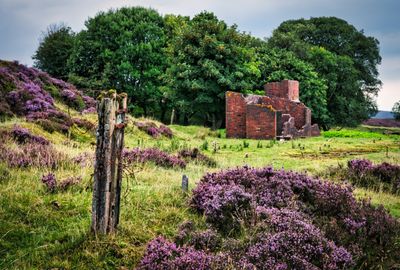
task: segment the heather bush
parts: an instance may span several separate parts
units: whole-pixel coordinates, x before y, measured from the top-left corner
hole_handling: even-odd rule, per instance
[[[55,192],[57,187],[57,183],[55,175],[53,173],[49,173],[44,175],[43,175],[41,179],[42,182],[45,186],[49,192]]]
[[[53,193],[57,191],[58,190],[64,191],[71,187],[72,186],[78,184],[83,180],[80,176],[76,177],[75,176],[69,177],[68,177],[63,180],[58,184],[57,181],[56,177],[54,173],[43,174],[41,180],[42,182],[45,186],[47,190],[48,191]]]
[[[133,123],[135,124],[134,125],[139,128],[139,130],[146,132],[149,135],[154,138],[158,138],[160,136],[164,136],[168,138],[172,138],[173,136],[172,130],[168,127],[162,124],[158,127],[156,123],[148,121],[144,122],[137,121]]]
[[[17,147],[13,147],[8,145],[0,145],[0,160],[5,162],[9,167],[21,168],[36,167],[56,168],[63,162],[67,162],[68,160],[64,154],[57,151],[49,144],[43,144],[36,142],[31,142],[22,144]]]
[[[345,186],[309,177],[303,174],[281,170],[274,170],[270,167],[259,169],[244,167],[205,175],[193,192],[191,203],[193,209],[205,216],[207,223],[214,228],[199,232],[191,223],[183,224],[175,238],[177,246],[188,246],[212,254],[211,261],[212,266],[217,268],[221,265],[227,265],[228,261],[219,259],[217,255],[222,252],[237,269],[345,269],[364,266],[389,268],[395,264],[399,254],[396,244],[400,235],[400,224],[382,207],[375,207],[366,201],[358,201],[353,197],[351,186]]]
[[[54,98],[59,98],[67,105],[79,111],[85,110],[92,111],[96,101],[92,98],[84,95],[72,85],[61,80],[51,78],[48,74],[33,68],[29,68],[16,62],[11,62],[1,61],[0,74],[0,113],[2,117],[14,114],[20,116],[25,116],[28,120],[37,122],[50,131],[55,131],[66,132],[72,123],[68,116],[58,110],[55,106]]]
[[[178,156],[188,162],[189,161],[194,161],[197,163],[205,165],[209,167],[214,167],[217,165],[215,160],[201,153],[199,149],[198,148],[195,148],[191,149],[183,149],[179,151]]]
[[[394,194],[400,194],[399,180],[400,182],[400,166],[391,164],[384,162],[383,163],[374,165],[368,160],[351,160],[348,162],[347,177],[354,185],[367,188],[371,188],[377,190],[383,189],[384,191],[388,191]]]
[[[151,241],[148,245],[144,256],[137,269],[143,270],[147,269],[152,270],[205,270],[211,269],[213,257],[205,252],[196,250],[194,248],[185,246],[178,246],[174,243],[169,242],[162,237],[158,237]]]
[[[15,141],[20,144],[31,143],[36,143],[44,145],[48,145],[49,143],[50,142],[46,139],[40,136],[36,136],[30,133],[28,129],[20,127],[21,126],[15,125],[12,130],[11,133]]]
[[[152,162],[159,166],[168,168],[177,167],[184,168],[186,167],[186,163],[178,157],[169,154],[156,148],[148,148],[144,149],[138,148],[131,149],[133,150],[124,149],[122,153],[123,162],[125,167],[129,167],[136,163],[141,163]]]

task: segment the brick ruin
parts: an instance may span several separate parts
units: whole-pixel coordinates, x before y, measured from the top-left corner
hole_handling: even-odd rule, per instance
[[[230,91],[226,92],[226,131],[227,137],[232,138],[267,139],[283,138],[287,139],[320,135],[320,131],[317,124],[311,125],[311,110],[299,101],[299,82],[292,80],[284,80],[280,82],[273,82],[265,84],[264,88],[266,96],[252,95],[246,95]]]

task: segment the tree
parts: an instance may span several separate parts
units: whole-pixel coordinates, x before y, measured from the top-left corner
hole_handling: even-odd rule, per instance
[[[381,83],[378,77],[377,65],[382,61],[379,52],[379,43],[377,39],[365,36],[363,31],[359,31],[345,21],[334,17],[320,17],[316,18],[285,21],[275,30],[268,42],[271,47],[276,47],[294,52],[297,57],[311,64],[323,79],[328,83],[327,100],[328,108],[334,124],[355,126],[376,110],[376,105],[372,98],[378,93]]]
[[[53,24],[48,26],[47,31],[42,33],[42,36],[39,43],[39,46],[32,58],[34,59],[34,66],[42,70],[47,72],[51,75],[58,78],[65,79],[68,77],[69,69],[68,71],[67,62],[72,52],[74,41],[75,35],[71,28],[63,23],[58,24]]]
[[[396,120],[400,120],[400,101],[397,101],[394,105],[392,109],[392,112]]]
[[[261,79],[262,85],[266,82],[279,81],[286,79],[298,80],[300,84],[300,100],[311,109],[312,113],[313,122],[318,124],[326,129],[331,123],[327,107],[327,82],[319,76],[312,65],[296,57],[294,53],[285,50],[277,49],[270,49],[265,45],[261,45],[257,51],[260,63]]]
[[[161,95],[160,88],[161,84],[160,75],[165,71],[165,57],[163,50],[165,43],[164,23],[163,19],[155,10],[138,7],[127,7],[98,13],[94,18],[90,18],[85,24],[87,29],[82,31],[78,34],[75,48],[69,63],[72,71],[71,78],[80,82],[82,77],[89,80],[89,87],[112,88],[128,93],[129,104],[136,105],[130,108],[135,114],[154,115],[158,110],[158,106]]]
[[[178,29],[172,30],[176,35],[170,40],[167,49],[171,65],[166,69],[169,82],[169,87],[173,90],[175,103],[179,110],[184,116],[184,123],[187,124],[192,117],[198,117],[202,119],[204,124],[210,124],[215,129],[223,124],[225,108],[225,91],[230,90],[242,91],[254,87],[260,75],[254,49],[249,46],[251,36],[238,32],[236,26],[227,26],[225,22],[221,21],[212,13],[202,12],[186,23],[175,24]],[[177,20],[170,19],[171,24]]]

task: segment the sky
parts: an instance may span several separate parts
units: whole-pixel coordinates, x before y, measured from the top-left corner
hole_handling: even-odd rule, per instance
[[[102,0],[0,0],[0,59],[9,60],[16,60],[29,66],[33,65],[32,56],[37,48],[42,34],[50,24],[64,22],[76,32],[84,29],[84,23],[89,17],[93,17],[100,11],[106,11],[111,8],[117,8],[125,6],[140,6],[154,8],[163,15],[168,14],[177,14],[191,16],[205,10],[213,12],[229,25],[236,24],[239,30],[248,32],[257,37],[264,38],[271,36],[273,30],[284,20],[325,16],[333,16],[341,18],[353,25],[359,30],[363,30],[365,35],[377,38],[380,42],[380,52],[383,60],[379,68],[380,78],[384,84],[377,98],[377,102],[379,110],[390,110],[395,102],[400,100],[400,20],[398,14],[400,10],[400,1],[396,0],[280,0],[231,0],[227,1],[219,0],[114,0],[110,1]]]

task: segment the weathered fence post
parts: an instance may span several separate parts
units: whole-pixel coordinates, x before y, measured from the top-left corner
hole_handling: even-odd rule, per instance
[[[124,141],[125,116],[127,105],[127,96],[125,93],[117,95],[115,91],[110,90],[108,93],[103,93],[99,101],[97,102],[98,126],[96,134],[96,158],[94,167],[94,182],[92,208],[92,223],[91,228],[94,233],[108,234],[114,232],[119,222],[121,185],[122,179],[122,162],[121,157]]]

